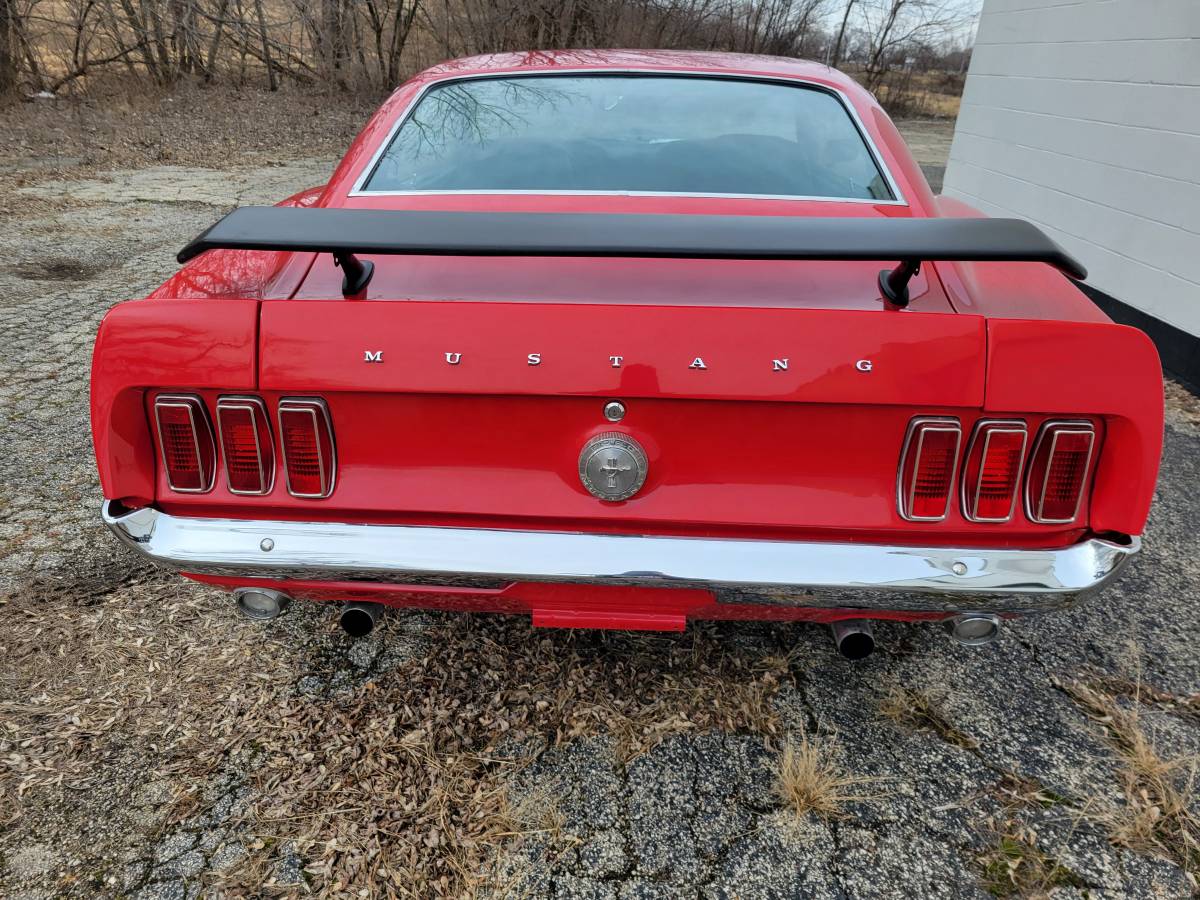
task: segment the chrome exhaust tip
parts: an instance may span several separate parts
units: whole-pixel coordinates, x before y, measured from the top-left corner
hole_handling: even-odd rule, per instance
[[[234,591],[234,596],[237,607],[244,616],[253,620],[269,620],[278,617],[291,602],[291,597],[277,590],[253,587],[254,588],[239,588]]]
[[[871,624],[867,619],[848,619],[831,623],[830,627],[834,641],[839,653],[844,657],[851,660],[860,660],[869,656],[875,650],[875,641]]]
[[[953,640],[963,646],[976,647],[983,646],[995,640],[999,634],[1001,621],[999,617],[991,614],[964,614],[945,620],[944,625]]]
[[[345,633],[354,638],[364,637],[373,631],[382,615],[384,608],[382,604],[370,602],[353,602],[343,605],[339,615],[339,624]]]

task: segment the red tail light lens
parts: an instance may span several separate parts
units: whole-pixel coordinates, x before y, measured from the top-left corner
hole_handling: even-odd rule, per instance
[[[1065,524],[1074,521],[1078,515],[1091,463],[1094,443],[1094,427],[1089,422],[1059,422],[1046,424],[1040,433],[1032,455],[1026,487],[1027,513],[1032,521],[1045,524]]]
[[[962,485],[964,515],[968,520],[978,522],[1007,522],[1013,515],[1025,454],[1028,430],[1023,422],[981,422],[977,425],[968,450]]]
[[[217,416],[224,466],[229,489],[233,494],[265,495],[272,489],[274,473],[274,452],[265,406],[258,397],[224,397],[219,399],[217,406]]]
[[[336,476],[336,459],[331,422],[326,404],[320,399],[293,399],[280,400],[278,416],[281,446],[289,494],[304,498],[325,498],[332,493]]]
[[[212,431],[204,404],[197,396],[161,395],[155,399],[154,410],[164,468],[169,486],[174,492],[203,493],[212,489],[216,466],[216,450]]]
[[[901,459],[898,484],[898,500],[900,516],[913,521],[940,521],[946,516],[958,460],[962,429],[956,419],[913,419],[910,424]]]

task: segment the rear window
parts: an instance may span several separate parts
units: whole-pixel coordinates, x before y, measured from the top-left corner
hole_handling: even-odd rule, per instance
[[[754,80],[687,76],[553,75],[470,79],[440,84],[427,90],[393,136],[361,189],[368,192],[567,192],[756,195],[887,201],[896,199],[853,119],[837,96],[820,89]]]

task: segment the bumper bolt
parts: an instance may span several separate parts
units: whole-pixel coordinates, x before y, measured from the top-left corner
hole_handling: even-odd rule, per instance
[[[260,543],[260,549],[264,552],[270,552],[274,547],[274,541],[270,538],[264,538]]]
[[[955,575],[962,576],[966,575],[968,570],[966,564],[960,561],[961,562],[955,562],[952,566],[952,570]]]

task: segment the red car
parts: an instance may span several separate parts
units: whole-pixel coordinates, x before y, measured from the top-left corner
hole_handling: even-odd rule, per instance
[[[442,64],[406,82],[369,121],[327,183],[268,208],[238,208],[180,251],[181,270],[147,298],[116,305],[99,328],[92,381],[92,425],[108,526],[136,551],[193,579],[232,590],[246,614],[270,618],[294,598],[343,602],[342,625],[361,635],[387,605],[527,613],[535,626],[683,630],[688,619],[767,619],[830,623],[846,656],[871,652],[870,619],[942,621],[964,644],[990,641],[1003,617],[1058,608],[1107,582],[1138,549],[1157,478],[1164,409],[1157,351],[1142,332],[1113,324],[1072,283],[1085,269],[1031,223],[986,217],[958,200],[934,196],[887,114],[848,77],[818,64],[750,55],[620,51],[497,55]]]

